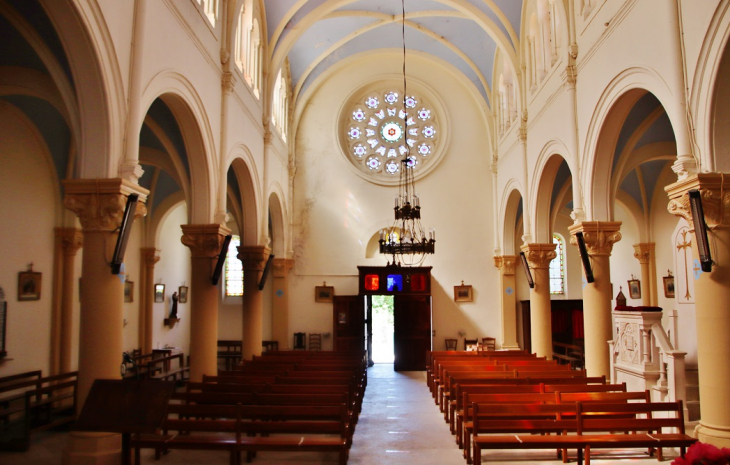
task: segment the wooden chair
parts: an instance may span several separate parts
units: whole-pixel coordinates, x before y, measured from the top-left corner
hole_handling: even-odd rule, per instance
[[[457,350],[458,339],[454,339],[446,338],[445,341],[446,350],[449,351],[453,351]]]
[[[496,350],[496,338],[492,337],[484,337],[483,336],[481,344],[482,343],[483,350],[489,351],[493,351]]]
[[[276,351],[278,351],[278,341],[262,341],[262,347],[265,352]]]
[[[321,351],[321,333],[309,333],[309,350],[312,351]]]
[[[300,333],[294,333],[294,342],[293,349],[296,350],[305,350],[306,346],[305,333],[298,332]]]
[[[465,351],[469,350],[471,346],[473,351],[477,349],[478,339],[466,339],[465,337],[464,342],[464,349]]]

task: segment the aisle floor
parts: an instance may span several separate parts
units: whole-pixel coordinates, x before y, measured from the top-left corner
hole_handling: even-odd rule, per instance
[[[425,372],[393,372],[393,364],[378,364],[368,369],[368,384],[361,416],[357,426],[348,463],[352,465],[413,465],[460,465],[466,463],[438,408],[433,401],[426,385]],[[25,453],[12,453],[0,452],[0,463],[4,465],[61,465],[61,454],[68,441],[68,432],[47,432],[35,435],[30,451]],[[151,451],[147,450],[143,452],[143,464],[176,465],[204,464],[209,465],[228,465],[228,454],[206,451],[173,451],[156,462]],[[260,452],[252,463],[285,465],[302,464],[337,464],[338,460],[337,454]],[[505,451],[484,457],[489,465],[519,465],[523,464],[554,465],[562,464],[562,461],[552,460],[555,452],[551,450],[522,452]],[[670,464],[672,457],[666,458],[663,463],[638,451],[632,451],[601,452],[599,456],[592,458],[592,463],[603,465],[637,465]]]

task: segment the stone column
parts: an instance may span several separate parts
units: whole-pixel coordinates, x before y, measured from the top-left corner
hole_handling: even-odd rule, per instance
[[[730,447],[730,387],[730,317],[727,306],[730,301],[730,282],[727,278],[730,274],[730,211],[725,210],[730,203],[730,175],[726,183],[722,173],[703,173],[690,176],[665,188],[670,198],[668,209],[670,213],[684,218],[691,226],[694,267],[697,341],[697,351],[701,405],[701,421],[695,431],[700,441],[710,443],[720,447]],[[696,236],[696,228],[691,213],[688,194],[689,190],[699,190],[701,197],[713,263],[711,272],[703,272],[700,267]]]
[[[73,371],[72,349],[73,345],[73,299],[75,271],[75,259],[77,251],[82,247],[84,236],[80,229],[73,228],[58,228],[57,233],[61,235],[61,240],[63,248],[63,269],[60,317],[60,338],[59,342],[60,354],[60,373],[64,373]]]
[[[524,252],[529,265],[534,283],[534,288],[530,290],[531,343],[533,352],[539,357],[543,356],[552,359],[552,342],[551,309],[549,274],[549,264],[556,257],[555,244],[551,243],[547,244],[532,243],[523,245],[520,249]]]
[[[289,272],[294,266],[294,259],[274,259],[272,264],[273,266],[273,286],[274,292],[272,310],[272,316],[273,320],[272,327],[272,336],[273,340],[278,341],[279,350],[289,350],[288,342],[291,338],[289,334],[288,302],[288,280]]]
[[[517,257],[507,255],[503,256],[494,256],[494,265],[500,270],[500,306],[502,319],[500,341],[502,349],[518,350],[519,346],[517,340],[516,303],[515,280],[515,266],[517,262]]]
[[[647,306],[652,306],[656,305],[657,299],[657,281],[652,279],[651,266],[655,248],[655,243],[641,243],[633,245],[634,251],[634,257],[640,262],[641,268],[642,305]]]
[[[123,285],[118,276],[112,274],[110,264],[118,234],[117,229],[121,222],[126,205],[127,197],[136,192],[140,200],[136,206],[135,219],[146,214],[145,202],[148,191],[127,180],[117,179],[77,179],[64,181],[65,196],[64,205],[79,217],[83,232],[82,286],[81,299],[77,399],[77,409],[81,410],[95,379],[119,379],[123,345]],[[121,436],[117,434],[72,432],[62,459],[63,464],[97,464],[116,463],[119,459]]]
[[[119,277],[112,274],[110,264],[117,238],[117,228],[121,223],[128,195],[138,193],[141,201],[137,204],[135,219],[146,215],[145,199],[148,191],[126,180],[116,179],[86,180],[64,180],[65,193],[65,206],[78,215],[83,229],[83,247],[79,358],[78,404],[81,409],[93,381],[98,378],[116,379],[120,377],[121,356],[123,349],[123,285]]]
[[[569,227],[571,235],[571,244],[577,245],[575,234],[579,232],[583,233],[594,277],[594,283],[586,283],[583,289],[584,331],[586,368],[588,376],[599,376],[604,375],[610,379],[610,357],[608,341],[613,340],[612,319],[612,302],[609,260],[613,245],[621,239],[620,226],[622,222],[601,222],[591,221],[575,224]]]
[[[242,355],[244,360],[252,360],[254,355],[262,355],[262,323],[263,303],[262,294],[258,287],[261,275],[271,251],[267,246],[238,246],[238,257],[242,262],[244,273],[243,318],[243,328]]]
[[[154,286],[154,269],[156,264],[160,259],[159,250],[153,247],[140,248],[141,261],[139,291],[139,317],[138,344],[142,353],[145,354],[151,353],[153,346],[153,332],[154,324],[153,320]]]
[[[219,295],[219,287],[211,283],[211,275],[225,237],[230,234],[230,230],[219,224],[196,224],[192,225],[181,225],[183,233],[181,240],[191,251],[190,318],[190,381],[200,382],[204,374],[211,375],[217,374],[218,309]]]

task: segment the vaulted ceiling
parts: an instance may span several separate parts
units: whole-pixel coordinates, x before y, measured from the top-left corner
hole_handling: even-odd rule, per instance
[[[285,57],[289,58],[295,102],[299,100],[313,83],[341,61],[356,55],[386,50],[403,49],[403,6],[400,0],[264,0],[265,12],[273,71],[280,67]],[[405,43],[407,50],[424,53],[449,64],[474,84],[488,106],[496,54],[499,49],[512,61],[517,57],[523,0],[405,0]]]

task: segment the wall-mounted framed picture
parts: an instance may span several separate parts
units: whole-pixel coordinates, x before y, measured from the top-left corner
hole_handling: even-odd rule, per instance
[[[18,273],[18,301],[31,301],[40,300],[41,295],[42,273],[38,272],[27,271]]]
[[[454,302],[473,302],[473,290],[471,285],[464,285],[464,282],[462,280],[462,284],[458,286],[454,286]]]
[[[632,274],[632,279],[628,281],[629,291],[629,295],[631,299],[640,299],[641,297],[641,292],[640,281],[637,279],[633,279],[633,275]]]
[[[154,291],[154,301],[155,303],[159,303],[164,302],[165,290],[165,285],[163,284],[155,284]]]
[[[339,312],[337,318],[337,323],[343,325],[347,324],[347,312]]]
[[[668,276],[663,277],[664,293],[666,298],[675,298],[675,284],[674,277],[671,272],[668,272]]]
[[[124,287],[124,301],[125,303],[129,303],[134,302],[134,282],[127,280],[125,280]]]
[[[187,303],[188,297],[188,287],[186,286],[180,286],[178,290],[178,299],[179,303]]]
[[[334,294],[334,286],[315,286],[315,302],[332,303]]]

